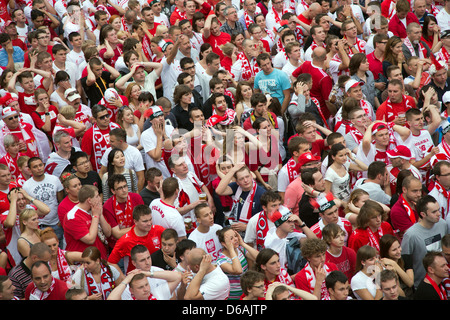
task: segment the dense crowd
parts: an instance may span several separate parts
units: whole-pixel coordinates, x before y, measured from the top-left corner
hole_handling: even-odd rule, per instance
[[[0,2],[0,224],[0,300],[447,300],[450,296],[450,115],[450,0],[259,0],[7,0]]]

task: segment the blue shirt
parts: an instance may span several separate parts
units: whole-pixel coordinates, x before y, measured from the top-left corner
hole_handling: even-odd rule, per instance
[[[13,47],[14,51],[13,52],[13,59],[14,63],[17,63],[24,62],[24,57],[25,53],[24,52],[20,47],[14,46]],[[4,67],[8,65],[8,55],[6,51],[6,49],[1,49],[0,52],[0,66],[2,66]]]
[[[270,96],[278,98],[280,104],[283,104],[284,99],[284,95],[283,90],[290,89],[291,85],[289,78],[287,74],[281,70],[274,68],[270,74],[266,75],[262,70],[256,74],[254,83],[255,89],[259,89],[265,94],[270,94]]]

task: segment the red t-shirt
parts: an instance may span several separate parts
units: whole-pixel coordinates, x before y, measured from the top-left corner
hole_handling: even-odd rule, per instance
[[[27,51],[26,53],[25,51],[24,62],[24,68],[29,68],[31,63],[29,57],[29,51]],[[54,60],[54,57],[52,51],[52,46],[47,46],[47,50],[46,51],[51,54],[52,60]],[[51,28],[50,30],[52,30]]]
[[[313,292],[310,287],[309,282],[307,279],[307,270],[308,269],[304,268],[298,272],[294,279],[295,287],[297,288],[305,291],[311,293]],[[331,263],[325,263],[329,270],[329,272],[333,271],[338,270],[337,266],[335,264]],[[321,288],[321,296],[322,298],[327,295],[327,291],[325,283],[325,281],[323,281]]]
[[[114,50],[114,56],[111,58],[104,58],[104,55],[107,50],[107,48],[102,48],[99,52],[99,57],[107,64],[113,67],[115,67],[115,64],[119,57],[122,55],[123,51],[123,45],[120,43],[119,42]]]
[[[369,236],[368,231],[365,229],[361,229],[357,228],[359,229],[355,229],[349,239],[348,243],[348,247],[352,249],[356,252],[357,252],[359,248],[365,245],[370,245]],[[389,234],[394,235],[393,229],[392,229],[391,225],[387,222],[383,221],[381,225],[382,232],[383,236],[385,234]],[[381,237],[378,233],[375,233],[375,238],[379,241]]]
[[[370,70],[373,74],[374,75],[374,79],[377,80],[379,79],[379,74],[383,74],[383,70],[382,61],[376,58],[374,52],[373,52],[368,55],[367,56],[367,60],[369,63],[369,68]]]
[[[135,232],[134,227],[117,241],[115,246],[108,258],[109,263],[117,264],[121,259],[126,257],[128,260],[130,256],[130,252],[133,247],[139,244],[146,246],[151,254],[155,252],[160,249],[161,245],[161,235],[165,228],[161,226],[157,225],[153,225],[149,233],[145,236],[141,237],[137,236]],[[130,261],[125,261],[128,262],[126,266],[127,270],[127,273],[135,269],[134,265]]]
[[[21,112],[26,113],[31,115],[36,109],[37,107],[35,100],[35,96],[34,92],[29,94],[28,94],[24,92],[18,92],[18,100]]]
[[[219,55],[221,60],[224,58],[224,55],[221,48],[219,47],[231,41],[231,37],[228,33],[222,32],[221,32],[219,36],[216,36],[211,33],[209,37],[207,38],[203,37],[204,42],[207,43],[211,44],[213,52],[214,52]]]
[[[103,213],[106,220],[110,225],[112,229],[118,225],[117,217],[114,209],[113,196],[104,203],[103,208]],[[138,205],[144,204],[142,197],[136,193],[129,192],[130,197],[132,205],[131,207],[133,208]],[[110,247],[113,248],[117,240],[111,236],[108,240]],[[119,203],[119,206],[122,211],[125,212],[126,204],[125,202],[123,203]],[[134,226],[134,221],[131,217],[131,221],[127,222],[133,226]]]
[[[307,73],[311,74],[313,86],[310,92],[311,97],[318,99],[322,112],[327,120],[331,115],[326,104],[326,100],[328,102],[330,93],[333,87],[333,81],[331,77],[321,68],[314,66],[311,61],[306,61],[299,67],[293,71],[292,76],[296,78],[303,73]]]
[[[33,120],[36,127],[36,128],[41,129],[45,124],[45,112],[40,112],[36,111],[31,113],[31,116]],[[57,119],[57,117],[59,113],[58,109],[54,106],[50,104],[49,111],[50,115],[51,127],[49,133],[52,133],[55,127]]]
[[[107,251],[105,246],[97,235],[96,239],[94,244],[87,244],[80,240],[82,238],[88,234],[92,222],[92,218],[90,214],[76,206],[75,206],[66,214],[66,218],[64,222],[64,234],[66,242],[66,250],[69,251],[83,252],[87,247],[92,246],[96,247],[100,250],[102,259],[107,259]]]
[[[58,211],[57,211],[59,219],[60,222],[62,227],[64,227],[64,224],[66,215],[78,202],[75,203],[70,200],[68,196],[66,196],[60,203],[58,206]]]
[[[387,109],[386,110],[388,100],[385,100],[379,107],[376,112],[376,120],[380,120],[389,121],[391,120],[388,120]],[[393,115],[394,118],[396,118],[400,112],[406,112],[407,110],[405,101],[403,101],[399,103],[391,103],[392,107]],[[409,96],[406,95],[407,103],[409,105],[415,107],[415,102],[413,97]]]
[[[90,127],[85,133],[82,139],[80,148],[89,156],[90,156],[90,160],[93,167],[95,171],[97,167],[94,151],[93,142],[93,127]],[[104,130],[100,130],[101,133],[107,141],[108,143],[108,148],[109,146],[109,134],[110,130],[109,128]]]
[[[325,261],[327,263],[332,263],[336,265],[338,269],[344,273],[349,280],[349,284],[354,274],[356,265],[356,252],[352,249],[344,246],[342,249],[341,255],[338,257],[331,255],[327,250]]]

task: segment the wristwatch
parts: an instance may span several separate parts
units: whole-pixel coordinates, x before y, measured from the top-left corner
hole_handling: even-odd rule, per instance
[[[300,225],[300,228],[302,228],[306,227],[306,223],[302,223],[304,224]]]
[[[152,269],[150,272],[150,278],[153,278],[154,276],[154,272]]]

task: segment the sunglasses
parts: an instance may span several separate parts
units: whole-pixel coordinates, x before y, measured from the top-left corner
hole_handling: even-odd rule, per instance
[[[14,119],[16,119],[20,116],[16,115],[15,116],[9,117],[8,120],[10,120],[10,121]]]
[[[100,120],[103,120],[108,118],[111,116],[109,114],[105,114],[105,115],[99,117]]]

